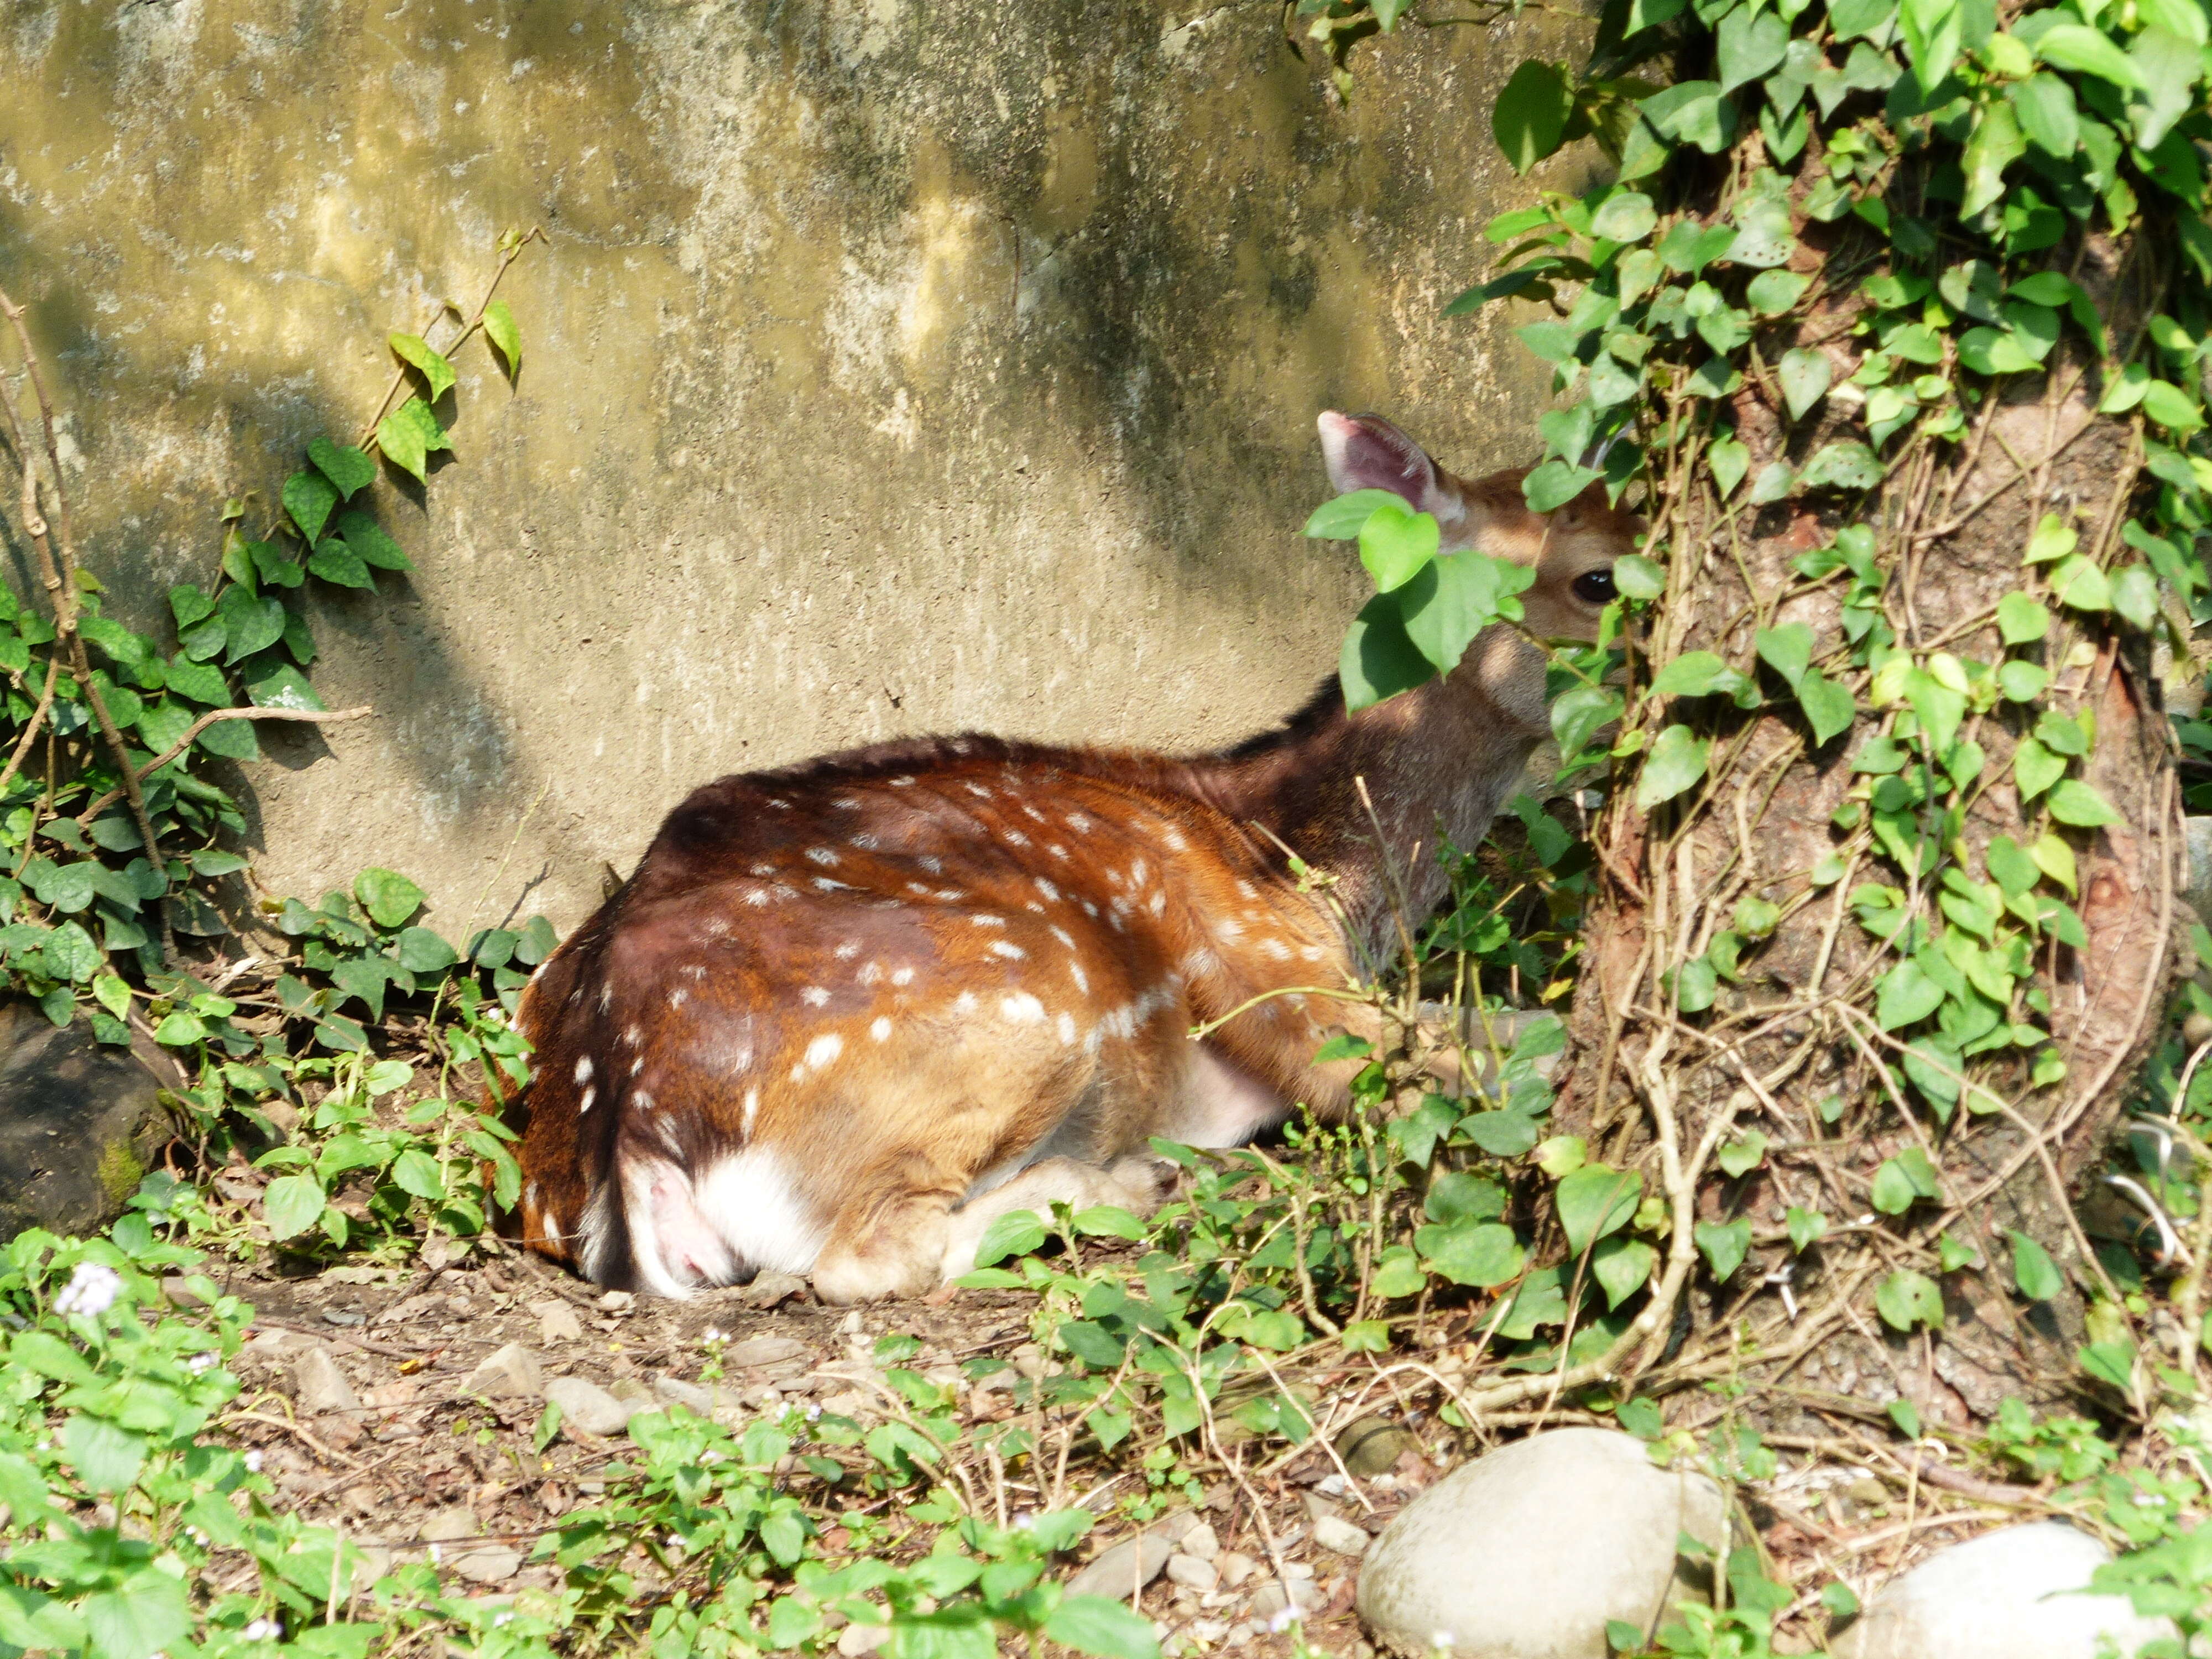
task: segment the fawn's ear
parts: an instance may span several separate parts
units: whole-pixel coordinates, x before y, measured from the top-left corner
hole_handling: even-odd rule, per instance
[[[1328,410],[1317,417],[1321,440],[1331,483],[1342,494],[1365,489],[1381,489],[1397,494],[1418,511],[1427,512],[1443,523],[1454,523],[1464,514],[1465,505],[1456,484],[1416,442],[1393,424],[1377,416]]]

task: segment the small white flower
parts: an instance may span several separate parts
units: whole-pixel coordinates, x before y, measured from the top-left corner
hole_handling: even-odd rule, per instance
[[[428,1550],[428,1560],[434,1565],[442,1563],[442,1552],[439,1544],[434,1542],[429,1545]]]
[[[817,1404],[810,1404],[805,1409],[805,1415],[807,1420],[811,1422],[817,1419],[823,1415],[823,1407]]]
[[[69,1284],[57,1295],[53,1305],[56,1312],[66,1315],[82,1314],[94,1317],[104,1313],[112,1305],[121,1289],[121,1278],[115,1270],[100,1264],[88,1261],[78,1264]]]
[[[709,1345],[722,1342],[725,1339],[725,1335],[719,1328],[709,1327],[705,1333],[703,1340]]]
[[[257,1619],[247,1625],[241,1633],[244,1639],[250,1642],[271,1641],[281,1639],[283,1631],[277,1621],[269,1619]]]
[[[1295,1610],[1288,1607],[1269,1616],[1265,1627],[1268,1633],[1279,1633],[1289,1626],[1297,1618]]]
[[[261,1472],[263,1464],[262,1453],[258,1449],[249,1449],[244,1455],[244,1463],[249,1473],[257,1474]]]
[[[1432,1633],[1431,1645],[1433,1650],[1449,1650],[1452,1645],[1453,1640],[1451,1633],[1447,1631],[1439,1631]]]
[[[193,1354],[186,1361],[187,1369],[192,1375],[201,1375],[214,1367],[217,1361],[218,1356],[211,1351]]]
[[[500,1628],[511,1622],[515,1616],[512,1609],[504,1609],[495,1612],[491,1620],[492,1628]]]

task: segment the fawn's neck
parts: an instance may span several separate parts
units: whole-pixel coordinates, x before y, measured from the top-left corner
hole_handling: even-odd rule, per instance
[[[1381,704],[1348,714],[1335,678],[1282,729],[1192,763],[1199,790],[1234,819],[1262,824],[1304,860],[1333,874],[1355,934],[1377,963],[1395,952],[1394,884],[1403,895],[1408,927],[1419,927],[1444,894],[1448,878],[1436,855],[1440,839],[1469,850],[1480,841],[1548,725],[1544,697],[1545,659],[1516,629],[1495,625],[1477,636],[1453,672]],[[1358,793],[1363,781],[1374,816]]]

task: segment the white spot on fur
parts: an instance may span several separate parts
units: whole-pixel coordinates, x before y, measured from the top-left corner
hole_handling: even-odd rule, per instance
[[[759,1091],[757,1087],[746,1091],[743,1104],[742,1133],[749,1139],[752,1135],[759,1104]]]
[[[927,872],[933,875],[942,875],[944,867],[942,860],[934,855],[921,855],[916,859],[917,865]],[[929,890],[925,887],[921,890]]]
[[[1079,961],[1069,964],[1072,976],[1079,991],[1087,994],[1089,988],[1087,975]]]
[[[810,1006],[819,1007],[826,1005],[830,999],[830,993],[823,988],[809,986],[800,991],[800,1000]]]
[[[921,896],[927,896],[933,891],[927,884],[917,881],[911,881],[907,884],[908,890]]]
[[[580,1097],[579,1112],[580,1116],[589,1112],[595,1101],[596,1094],[595,1087],[586,1087]]]
[[[848,884],[827,878],[815,878],[811,884],[819,891],[853,890]]]
[[[810,1042],[805,1052],[804,1063],[811,1069],[819,1070],[834,1061],[842,1053],[843,1042],[842,1036],[833,1032],[818,1035]]]
[[[1216,936],[1225,941],[1235,941],[1242,936],[1243,930],[1242,922],[1234,918],[1227,918],[1217,924],[1214,929]]]
[[[852,847],[864,851],[875,849],[878,844],[878,838],[871,834],[860,834],[849,838],[848,844]]]
[[[1024,804],[1020,809],[1024,814],[1036,823],[1042,823],[1047,822],[1045,815],[1032,805]]]
[[[806,849],[805,854],[807,860],[824,867],[834,867],[840,862],[837,854],[829,848],[817,847]]]
[[[972,992],[963,991],[957,998],[953,1005],[954,1011],[957,1013],[965,1014],[974,1012],[980,1006],[977,999]]]
[[[1077,948],[1074,939],[1065,929],[1054,924],[1048,929],[1052,935],[1065,947],[1072,951]]]
[[[630,1103],[635,1109],[642,1111],[650,1111],[655,1109],[655,1098],[650,1092],[643,1089],[635,1090],[630,1097]]]
[[[1164,890],[1156,890],[1146,907],[1150,914],[1156,917],[1161,916],[1164,913],[1166,895]]]
[[[1087,915],[1095,919],[1099,914],[1097,908],[1094,902],[1086,899],[1081,902],[1081,907]]]
[[[1055,1018],[1055,1030],[1062,1044],[1072,1044],[1075,1038],[1075,1023],[1070,1012],[1062,1012]]]
[[[871,1023],[870,1034],[872,1040],[879,1043],[886,1042],[891,1034],[892,1024],[889,1018],[879,1017]]]
[[[1060,896],[1059,889],[1050,881],[1042,877],[1032,878],[1036,886],[1047,900],[1057,902]]]
[[[1318,962],[1323,959],[1326,954],[1322,947],[1316,945],[1308,945],[1301,950],[1298,953],[1302,959],[1310,962]]]
[[[910,967],[902,967],[891,972],[890,981],[895,986],[902,987],[911,983],[915,976],[915,970]]]
[[[988,947],[992,953],[1011,960],[1020,960],[1025,957],[1026,953],[1021,947],[1006,940],[996,940]]]
[[[991,792],[988,787],[969,781],[965,786],[969,793],[979,799],[988,799],[991,798]]]
[[[1003,917],[994,915],[979,912],[969,918],[973,925],[987,927],[1004,927],[1006,924]]]
[[[1058,843],[1050,843],[1046,849],[1055,857],[1066,861],[1070,857],[1066,848]]]
[[[592,1075],[592,1063],[589,1056],[579,1057],[574,1070],[574,1079],[579,1085],[588,1082]]]
[[[836,960],[849,960],[857,956],[860,946],[856,941],[848,940],[838,945],[832,952]]]
[[[635,1024],[626,1028],[623,1035],[625,1042],[632,1047],[640,1046],[641,1040],[641,1028]]]
[[[1012,1024],[1042,1023],[1045,1017],[1043,1006],[1037,998],[1029,993],[1018,993],[1001,998],[999,1009],[1003,1018]]]
[[[1024,833],[1011,828],[1005,828],[1000,832],[1002,839],[1011,845],[1018,847],[1025,847],[1030,844],[1029,839]]]
[[[1255,899],[1258,896],[1256,888],[1249,880],[1239,878],[1235,884],[1240,896],[1248,900]]]
[[[948,888],[937,890],[936,897],[949,902],[956,902],[967,896],[963,890]]]
[[[602,1012],[605,1012],[611,1008],[613,997],[613,988],[611,982],[603,985],[599,999],[599,1006]]]
[[[880,981],[884,976],[883,971],[878,963],[871,960],[861,968],[856,976],[857,981],[863,985],[872,985]]]
[[[744,901],[751,907],[764,907],[769,901],[770,895],[768,890],[763,888],[756,888],[747,892]]]
[[[779,866],[772,863],[760,862],[750,866],[750,873],[758,877],[771,877],[777,873]]]
[[[1079,833],[1087,833],[1091,826],[1091,821],[1085,815],[1079,813],[1068,814],[1064,821],[1069,828]]]
[[[679,988],[670,994],[669,1005],[672,1012],[680,1011],[690,995],[687,989]]]
[[[1146,866],[1145,860],[1140,858],[1133,862],[1130,871],[1129,878],[1133,886],[1141,886],[1146,879]]]
[[[1280,939],[1270,938],[1261,942],[1260,948],[1264,955],[1275,961],[1290,961],[1293,954],[1291,950]]]
[[[629,1072],[629,1076],[634,1079],[641,1072],[646,1063],[644,1058],[641,1054],[633,1060]]]
[[[685,965],[680,971],[695,981],[702,981],[707,976],[708,969],[704,964],[695,964]]]
[[[1163,836],[1164,844],[1172,852],[1181,853],[1188,850],[1188,842],[1177,830],[1169,829]]]
[[[768,799],[768,805],[775,809],[787,811],[791,810],[791,804],[787,799],[772,797]]]
[[[859,810],[863,805],[859,799],[852,797],[841,797],[833,799],[831,805],[837,810],[850,811]]]

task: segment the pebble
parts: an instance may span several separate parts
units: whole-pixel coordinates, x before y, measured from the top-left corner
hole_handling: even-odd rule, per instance
[[[729,1345],[721,1352],[725,1366],[744,1368],[778,1364],[811,1357],[811,1351],[807,1345],[791,1337],[765,1334]]]
[[[1222,1583],[1231,1588],[1239,1587],[1251,1578],[1258,1570],[1258,1562],[1248,1554],[1232,1551],[1220,1555],[1218,1564]]]
[[[477,1366],[461,1385],[461,1394],[488,1399],[541,1396],[544,1392],[544,1370],[537,1354],[519,1344],[507,1343]]]
[[[565,1300],[556,1298],[530,1304],[530,1310],[538,1319],[540,1340],[549,1347],[561,1342],[582,1342],[585,1339],[583,1327],[575,1308]]]
[[[561,1408],[562,1431],[575,1435],[604,1437],[623,1432],[638,1407],[623,1403],[588,1379],[576,1376],[558,1376],[544,1386],[545,1397]]]
[[[1714,1543],[1722,1536],[1723,1502],[1718,1488],[1705,1476],[1657,1468],[1642,1441],[1616,1431],[1576,1427],[1540,1433],[1476,1458],[1417,1496],[1388,1526],[1363,1557],[1356,1598],[1358,1612],[1380,1645],[1419,1656],[1443,1647],[1467,1659],[1605,1659],[1609,1620],[1646,1629],[1692,1589],[1679,1574],[1677,1540],[1683,1533]]]
[[[328,1349],[318,1346],[299,1354],[293,1365],[299,1410],[308,1416],[359,1412],[362,1404]]]
[[[662,1375],[655,1378],[652,1388],[659,1400],[669,1404],[680,1404],[696,1416],[729,1421],[742,1415],[738,1394],[726,1386],[696,1383]]]
[[[1829,1644],[1837,1659],[2093,1659],[2107,1637],[2119,1653],[2132,1654],[2152,1639],[2175,1634],[2167,1621],[2139,1616],[2125,1596],[2081,1595],[2096,1568],[2113,1559],[2102,1543],[2063,1522],[2048,1520],[2000,1528],[1941,1551],[1888,1584],[1869,1601],[1863,1615]]]
[[[1183,1554],[1210,1563],[1216,1561],[1221,1553],[1218,1535],[1211,1524],[1200,1522],[1184,1534],[1180,1540],[1179,1548]]]
[[[1358,1524],[1334,1516],[1322,1516],[1315,1521],[1312,1530],[1313,1541],[1320,1547],[1340,1555],[1358,1558],[1366,1551],[1371,1541],[1370,1534]]]
[[[862,1659],[862,1656],[872,1654],[884,1644],[890,1634],[887,1626],[862,1624],[848,1624],[839,1635],[836,1648],[843,1659]]]
[[[762,1310],[770,1310],[792,1297],[803,1297],[808,1289],[805,1279],[791,1273],[770,1270],[759,1273],[741,1297],[748,1306]]]
[[[1170,1555],[1165,1565],[1165,1576],[1173,1583],[1201,1592],[1213,1590],[1218,1581],[1218,1571],[1212,1562],[1180,1552]]]
[[[1261,1587],[1252,1598],[1251,1611],[1255,1619],[1271,1620],[1294,1606],[1299,1614],[1313,1613],[1325,1604],[1328,1598],[1311,1577],[1291,1577],[1286,1579],[1288,1588],[1286,1594],[1285,1582],[1272,1581]]]
[[[1150,1532],[1109,1547],[1067,1581],[1066,1593],[1071,1595],[1102,1595],[1124,1601],[1161,1574],[1173,1550],[1170,1540]]]

